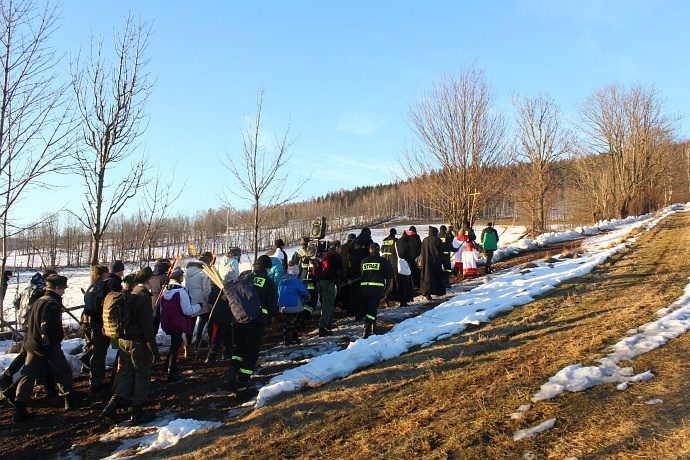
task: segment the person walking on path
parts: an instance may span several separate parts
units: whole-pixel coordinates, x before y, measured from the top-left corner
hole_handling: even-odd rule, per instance
[[[493,226],[492,222],[488,222],[486,228],[484,228],[481,234],[481,243],[486,255],[485,275],[492,272],[491,268],[494,251],[498,249],[499,236],[497,232]]]
[[[150,287],[151,283],[154,279],[153,270],[149,267],[144,267],[138,271],[134,279],[136,285],[132,291],[131,305],[122,305],[131,309],[132,325],[130,334],[127,339],[119,338],[118,343],[120,350],[120,369],[118,373],[118,383],[114,391],[114,395],[104,409],[102,415],[112,421],[116,421],[116,411],[122,401],[132,398],[131,422],[134,426],[149,422],[155,419],[155,414],[143,412],[143,406],[149,401],[149,392],[151,381],[151,368],[154,361],[160,360],[160,356],[153,332],[153,317]]]
[[[442,256],[443,258],[443,250],[438,236],[438,228],[431,226],[429,228],[429,235],[423,240],[421,253],[422,259],[422,264],[420,286],[421,294],[425,296],[427,300],[431,300],[432,295],[445,295],[446,291],[445,289]]]
[[[413,289],[420,289],[421,283],[421,271],[416,262],[416,259],[421,255],[422,247],[422,240],[418,234],[415,226],[410,226],[407,232],[409,237],[410,255],[415,263],[410,264],[412,285],[413,283]]]
[[[168,382],[173,382],[179,379],[178,368],[177,364],[179,351],[183,343],[183,334],[190,338],[193,331],[193,321],[192,316],[200,311],[201,305],[191,303],[191,298],[188,291],[182,284],[184,277],[184,273],[181,267],[176,267],[171,274],[168,284],[164,286],[160,303],[160,318],[164,332],[171,336],[171,345],[166,360],[165,368]]]
[[[339,240],[335,240],[328,243],[328,250],[323,256],[323,258],[315,269],[315,278],[317,281],[317,288],[321,301],[321,315],[319,323],[319,335],[320,337],[333,335],[331,322],[332,322],[335,306],[335,299],[337,294],[338,286],[346,280],[343,268],[342,259],[340,255],[341,249],[341,244]]]
[[[386,292],[386,282],[390,283],[394,275],[393,269],[389,261],[381,256],[380,252],[380,247],[378,243],[371,243],[370,248],[370,256],[362,260],[361,267],[360,291],[366,312],[364,323],[363,339],[375,334],[375,330],[378,308],[380,303]]]
[[[33,388],[37,377],[45,367],[49,367],[58,385],[60,395],[65,397],[65,410],[74,410],[78,405],[76,396],[73,392],[73,383],[72,370],[60,346],[64,336],[62,325],[62,314],[64,307],[62,301],[67,285],[67,277],[53,274],[46,278],[46,287],[43,296],[36,300],[29,313],[28,328],[25,346],[27,353],[26,361],[19,381],[14,400],[15,410],[13,422],[25,422],[30,416],[26,409],[33,393]]]

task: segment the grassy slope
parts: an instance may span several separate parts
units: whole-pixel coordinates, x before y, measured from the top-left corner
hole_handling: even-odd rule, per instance
[[[297,395],[284,396],[267,406],[208,434],[195,436],[164,452],[165,457],[200,458],[522,458],[527,451],[539,458],[689,458],[690,383],[687,360],[690,349],[690,333],[675,339],[662,348],[638,357],[632,364],[636,373],[651,370],[657,375],[649,381],[634,384],[626,391],[617,391],[614,385],[606,385],[536,403],[521,421],[510,420],[508,415],[524,404],[531,404],[530,398],[548,378],[567,365],[578,363],[591,364],[632,328],[656,319],[655,312],[679,297],[690,273],[690,214],[679,214],[671,217],[585,277],[570,280],[531,303],[518,308],[484,326],[353,374],[349,377]],[[536,425],[554,416],[557,420],[554,428],[528,440],[512,441],[514,431]],[[645,405],[644,400],[662,398],[663,404]]]

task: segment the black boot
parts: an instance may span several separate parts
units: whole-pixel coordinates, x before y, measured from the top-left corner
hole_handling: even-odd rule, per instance
[[[22,402],[15,402],[15,411],[12,420],[16,423],[24,422],[30,418],[32,414],[29,413],[26,409],[26,403]]]
[[[231,391],[236,392],[237,390],[237,372],[234,368],[230,368],[230,369],[225,379],[225,383],[229,388]]]
[[[178,372],[177,366],[176,364],[173,366],[169,368],[167,375],[167,381],[170,382],[174,382],[179,381],[181,377],[180,376]]]
[[[372,335],[373,331],[373,323],[368,321],[366,321],[364,327],[363,338],[365,339]]]
[[[135,405],[132,407],[131,424],[134,425],[139,425],[152,422],[156,418],[155,414],[143,412],[142,405]]]
[[[117,413],[117,409],[120,403],[120,398],[117,396],[113,396],[103,410],[101,415],[113,423],[117,423],[117,419],[116,415]]]
[[[0,380],[0,387],[2,390],[6,390],[12,383],[12,376],[5,374],[3,374],[1,379]]]
[[[333,332],[328,330],[327,328],[319,328],[319,331],[318,336],[321,337],[332,336],[333,334]]]
[[[174,382],[179,380],[177,365],[178,353],[173,353],[168,355],[167,378],[168,382]]]
[[[2,392],[3,395],[10,405],[17,407],[15,402],[16,394],[17,384],[16,382]]]
[[[244,398],[249,396],[253,394],[253,389],[250,388],[249,383],[248,381],[237,381],[237,389],[235,390],[235,394],[237,398]]]
[[[83,406],[83,402],[78,396],[78,395],[72,392],[65,395],[65,411],[71,411],[77,409]]]

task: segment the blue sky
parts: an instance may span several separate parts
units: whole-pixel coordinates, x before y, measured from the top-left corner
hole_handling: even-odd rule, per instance
[[[65,0],[62,9],[62,27],[54,36],[53,46],[66,53],[87,52],[90,34],[105,36],[107,45],[114,30],[121,30],[128,10],[153,23],[148,71],[158,82],[147,107],[151,119],[141,147],[152,159],[151,174],[177,167],[176,184],[187,181],[184,193],[169,213],[190,213],[223,205],[217,196],[228,173],[220,163],[226,152],[241,153],[240,125],[244,116],[254,116],[258,87],[266,85],[263,116],[265,134],[282,133],[289,123],[296,138],[290,170],[312,176],[300,195],[302,199],[363,185],[392,182],[396,158],[409,131],[404,120],[409,105],[445,73],[454,73],[476,61],[497,96],[496,108],[511,117],[510,93],[535,94],[540,91],[550,93],[569,118],[576,115],[576,103],[606,84],[638,82],[656,86],[667,99],[668,112],[685,116],[690,110],[688,87],[690,36],[687,32],[690,1],[557,1],[535,0],[480,2],[334,1],[213,1],[98,1]],[[19,219],[37,218],[52,191],[34,191],[16,211]],[[68,188],[59,191],[66,207],[79,210],[83,194],[75,177]],[[688,138],[690,120],[681,121],[680,137]],[[134,203],[123,212],[132,213],[136,207]]]

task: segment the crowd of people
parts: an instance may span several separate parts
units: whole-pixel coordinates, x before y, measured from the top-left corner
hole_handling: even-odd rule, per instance
[[[81,359],[83,371],[89,374],[89,399],[110,391],[109,400],[101,414],[111,422],[118,422],[118,410],[129,407],[131,424],[151,422],[155,415],[143,411],[149,397],[152,363],[162,359],[155,338],[161,328],[171,339],[163,367],[169,383],[180,379],[179,360],[180,351],[208,346],[205,364],[215,365],[220,358],[228,363],[225,384],[239,398],[254,393],[249,383],[255,369],[267,326],[282,321],[282,335],[285,347],[300,343],[300,334],[319,304],[321,311],[318,326],[318,336],[333,336],[335,308],[339,308],[363,323],[362,338],[377,334],[377,317],[380,304],[406,306],[418,293],[428,299],[446,294],[452,275],[477,276],[478,250],[483,248],[487,256],[485,271],[491,274],[491,260],[500,237],[490,222],[482,232],[480,245],[468,221],[456,234],[452,228],[430,226],[428,236],[422,240],[412,225],[397,238],[397,230],[392,227],[380,245],[372,240],[370,228],[363,228],[358,235],[348,234],[345,244],[338,240],[327,241],[316,254],[309,247],[314,241],[307,237],[300,239],[301,246],[289,260],[282,239],[276,239],[274,249],[257,258],[251,271],[240,273],[241,249],[232,246],[217,259],[211,252],[205,252],[181,267],[181,259],[158,259],[153,268],[147,266],[125,277],[123,261],[115,260],[108,266],[92,267],[92,283],[84,294],[84,312],[81,319],[86,344]],[[37,379],[42,381],[49,397],[59,395],[65,397],[65,410],[73,410],[85,403],[86,395],[78,396],[73,389],[72,371],[62,351],[62,299],[68,280],[53,270],[35,274],[18,302],[19,328],[25,335],[21,351],[2,376],[3,395],[15,408],[13,420],[21,423],[32,417],[27,408]],[[110,347],[117,349],[116,363],[112,372],[112,384],[106,383],[106,354]],[[14,382],[13,377],[21,368],[21,376]]]

